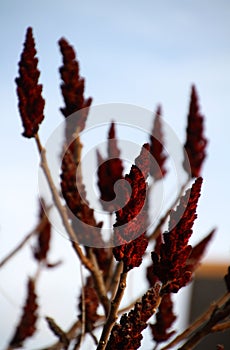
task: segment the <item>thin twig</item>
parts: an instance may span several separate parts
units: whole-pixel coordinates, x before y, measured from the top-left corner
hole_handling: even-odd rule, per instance
[[[106,287],[107,292],[110,291],[110,288],[112,280],[113,280],[114,268],[115,263],[114,258],[112,246],[113,244],[112,240],[113,230],[113,215],[110,211],[109,217],[109,221],[110,235],[109,242],[110,240],[111,247],[108,247],[106,251],[107,251],[108,265],[109,263],[108,271],[106,275],[105,285]]]
[[[227,330],[230,329],[230,321],[226,321],[228,322],[224,322],[220,324],[216,325],[213,327],[212,327],[211,331],[212,333],[217,332],[222,332]]]
[[[67,349],[69,345],[69,341],[70,342],[66,334],[55,321],[53,318],[46,316],[48,317],[45,317],[50,329],[54,335],[58,337],[62,345],[63,349]]]
[[[77,331],[79,331],[81,327],[81,321],[79,320],[75,322],[65,334],[69,341],[76,337],[77,333]],[[39,350],[62,350],[63,348],[63,342],[59,341],[54,344],[41,349]]]
[[[118,312],[119,306],[123,296],[126,286],[127,272],[124,271],[124,267],[123,266],[123,270],[120,276],[119,284],[114,298],[111,302],[111,306],[109,314],[104,326],[99,343],[97,350],[104,350],[107,344],[108,340],[110,334],[114,324],[116,321],[118,317]]]
[[[216,302],[212,303],[208,309],[200,316],[184,331],[176,337],[169,343],[160,350],[167,350],[173,347],[184,339],[186,338],[198,329],[209,319],[216,308],[220,307],[229,299],[230,295],[230,293],[225,293],[224,295],[219,298]]]
[[[86,311],[85,306],[85,298],[84,283],[83,274],[82,265],[80,265],[81,285],[82,283],[81,294],[82,301],[81,314],[82,314],[81,321],[82,319],[81,328],[81,332],[78,347],[77,345],[76,349],[80,349],[81,346],[84,338],[85,332],[85,324],[86,320],[85,315]]]
[[[20,251],[21,247],[22,249],[23,247],[32,236],[43,230],[47,223],[48,219],[46,216],[47,215],[44,215],[39,223],[30,233],[26,235],[22,241],[0,262],[0,268],[12,258],[16,253]]]
[[[87,255],[94,267],[94,272],[92,275],[94,281],[95,289],[97,292],[99,299],[101,302],[105,312],[105,315],[109,315],[108,314],[110,307],[110,302],[107,295],[106,290],[105,283],[104,283],[102,271],[100,270],[98,265],[97,260],[92,248],[86,247]]]
[[[121,262],[117,263],[113,276],[111,280],[111,284],[109,288],[109,291],[111,291],[111,301],[114,298],[116,293],[120,277],[120,275],[123,269],[123,264],[124,263]]]
[[[93,340],[96,346],[98,345],[98,340],[96,336],[94,335],[92,331],[89,332],[89,333]]]
[[[113,280],[114,272],[115,261],[114,258],[112,250],[112,248],[107,248],[108,256],[108,262],[109,266],[108,268],[108,272],[105,279],[105,283],[106,291],[108,292],[110,291],[110,287]]]

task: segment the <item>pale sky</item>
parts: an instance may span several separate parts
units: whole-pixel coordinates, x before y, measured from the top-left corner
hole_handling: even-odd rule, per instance
[[[0,40],[1,44],[0,79],[2,124],[0,134],[2,167],[0,225],[1,240],[0,257],[2,257],[36,225],[38,189],[37,180],[39,161],[34,142],[21,136],[22,129],[20,118],[18,114],[14,80],[18,73],[18,62],[22,49],[27,26],[33,27],[38,54],[41,76],[40,81],[43,85],[43,95],[46,100],[45,120],[41,127],[41,137],[45,142],[58,124],[63,120],[59,110],[63,103],[59,88],[60,80],[58,69],[61,64],[61,58],[57,42],[63,35],[75,47],[81,68],[81,75],[86,79],[86,96],[92,96],[94,105],[105,103],[127,103],[154,111],[158,103],[162,104],[165,121],[174,129],[183,144],[184,140],[190,89],[192,82],[196,85],[200,98],[201,111],[205,116],[206,135],[209,140],[208,156],[203,168],[204,184],[200,201],[194,236],[196,242],[214,227],[218,228],[217,234],[210,246],[206,259],[213,260],[229,261],[230,252],[229,221],[229,176],[230,168],[228,152],[229,147],[230,111],[229,97],[230,89],[230,4],[228,0],[200,1],[196,0],[136,1],[72,1],[23,1],[2,0],[0,4]],[[56,233],[53,242],[53,247],[50,260],[62,258],[64,262],[62,268],[43,274],[39,285],[43,307],[42,312],[57,319],[64,328],[68,326],[76,313],[76,282],[79,277],[79,269],[74,265],[75,259],[74,253],[69,257],[69,242]],[[12,326],[17,320],[24,297],[26,279],[34,270],[29,249],[25,249],[10,263],[0,271],[0,297],[1,313],[7,315],[0,323],[0,346],[2,349],[11,336],[13,330]],[[43,338],[41,343],[38,338],[28,343],[27,349],[35,348],[53,339],[42,323]],[[54,304],[63,303],[63,296],[67,298],[61,314],[49,302],[51,297]],[[66,291],[65,283],[70,285]]]

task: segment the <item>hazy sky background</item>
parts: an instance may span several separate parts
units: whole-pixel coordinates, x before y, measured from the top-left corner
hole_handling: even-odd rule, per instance
[[[1,0],[0,5],[0,33],[1,53],[0,62],[1,124],[0,132],[1,152],[1,186],[0,231],[1,235],[0,256],[2,257],[33,228],[36,223],[38,200],[37,176],[39,161],[34,142],[21,136],[22,128],[18,113],[14,79],[18,74],[18,62],[22,49],[27,26],[33,26],[41,74],[40,81],[43,85],[43,95],[46,99],[45,120],[41,127],[41,136],[44,143],[56,126],[63,120],[59,110],[63,103],[59,88],[60,80],[58,69],[61,64],[61,58],[57,42],[63,35],[75,47],[81,67],[81,75],[86,78],[86,96],[92,96],[95,105],[109,102],[129,103],[154,111],[158,103],[162,104],[165,120],[172,126],[183,143],[191,84],[195,82],[200,98],[201,111],[205,116],[205,133],[209,139],[208,156],[203,169],[204,184],[198,212],[199,217],[195,226],[196,242],[214,227],[218,228],[217,234],[211,245],[207,256],[208,260],[229,261],[230,252],[229,223],[229,174],[230,168],[228,152],[229,148],[230,110],[229,96],[230,88],[230,4],[228,0],[199,1],[195,0],[167,1],[96,1],[23,1]],[[60,258],[64,260],[63,267],[42,274],[39,284],[40,302],[43,306],[40,314],[52,316],[65,328],[71,324],[71,320],[78,312],[75,308],[77,290],[76,283],[79,278],[79,269],[75,264],[75,254],[70,254],[69,242],[56,233],[54,238],[50,260],[54,261]],[[6,315],[0,319],[0,347],[3,348],[7,341],[11,337],[14,325],[18,318],[24,297],[26,277],[34,272],[30,247],[24,250],[0,271],[0,295],[1,315]],[[39,325],[44,335],[41,342],[38,337],[34,341],[28,342],[27,349],[35,348],[53,339],[44,322]],[[59,311],[54,307],[61,303],[63,307]]]

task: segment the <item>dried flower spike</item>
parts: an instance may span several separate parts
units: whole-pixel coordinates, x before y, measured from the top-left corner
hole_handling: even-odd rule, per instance
[[[176,331],[171,331],[169,330],[176,319],[176,317],[173,312],[173,304],[171,296],[171,294],[165,294],[162,298],[158,311],[156,315],[156,323],[150,326],[152,332],[153,338],[157,343],[163,342],[169,339],[175,332]]]
[[[116,246],[113,249],[113,254],[118,261],[123,261],[126,270],[132,269],[133,267],[137,267],[141,264],[143,255],[147,247],[148,243],[145,234],[147,217],[147,213],[145,209],[145,205],[147,189],[146,179],[149,171],[149,145],[144,145],[140,154],[135,161],[135,165],[132,166],[130,174],[125,176],[126,183],[129,183],[132,192],[130,197],[129,191],[124,183],[124,188],[120,193],[128,198],[127,204],[116,212],[116,222],[114,225],[114,242]]]
[[[192,274],[187,265],[187,261],[192,250],[192,247],[187,243],[192,234],[192,227],[197,216],[196,213],[197,204],[200,194],[202,182],[202,178],[198,178],[193,185],[191,189],[187,191],[185,195],[181,197],[180,203],[176,209],[171,211],[169,225],[169,230],[163,234],[164,241],[161,245],[160,250],[160,255],[156,252],[152,252],[153,268],[153,272],[159,279],[163,283],[162,292],[167,293],[172,292],[176,293],[179,289],[187,284],[191,280]]]
[[[202,165],[206,156],[206,151],[207,140],[203,134],[204,130],[203,122],[204,118],[201,114],[199,109],[198,98],[195,86],[193,85],[192,87],[190,105],[189,109],[187,129],[186,130],[187,134],[187,138],[184,147],[187,154],[183,163],[184,169],[190,174],[191,169],[191,177],[199,177],[200,175]]]
[[[155,161],[151,161],[150,166],[150,174],[155,180],[156,181],[161,179],[166,175],[167,171],[165,167],[165,162],[167,158],[167,155],[165,154],[164,147],[163,133],[162,129],[161,120],[161,114],[162,114],[160,105],[159,107],[158,105],[155,116],[154,123],[152,131],[152,135],[150,137],[150,152],[154,160]]]
[[[134,350],[139,348],[141,344],[142,336],[142,332],[147,326],[147,322],[150,317],[154,314],[158,306],[159,302],[159,293],[160,287],[158,283],[154,288],[149,289],[146,294],[142,297],[141,301],[136,303],[134,309],[127,314],[125,314],[121,317],[120,324],[115,324],[113,328],[107,345],[105,350],[115,350],[119,349],[126,350]]]
[[[37,68],[38,60],[35,56],[36,56],[35,42],[33,37],[32,28],[29,27],[27,30],[26,37],[23,50],[19,64],[19,77],[15,79],[17,86],[17,91],[19,102],[19,109],[22,121],[24,128],[23,136],[30,138],[35,136],[39,129],[39,125],[44,118],[43,112],[44,108],[45,102],[42,96],[42,85],[38,84],[38,81],[40,73]]]
[[[35,285],[33,280],[29,278],[27,289],[27,298],[25,304],[23,308],[23,313],[20,321],[17,327],[14,335],[11,341],[10,342],[10,346],[13,348],[21,347],[26,339],[32,336],[34,333],[36,329],[35,325],[37,320],[37,313],[36,313],[38,306],[36,302]]]
[[[62,93],[65,104],[65,107],[61,108],[61,111],[65,118],[69,116],[73,113],[79,111],[76,118],[67,123],[66,134],[67,140],[71,140],[73,134],[78,130],[78,133],[84,129],[86,120],[88,113],[88,108],[90,107],[92,100],[91,98],[85,99],[84,96],[84,87],[85,83],[83,78],[80,77],[79,70],[79,64],[76,57],[73,47],[68,43],[66,39],[62,38],[59,41],[59,45],[63,58],[63,64],[59,69],[62,81],[61,88]]]
[[[153,287],[158,280],[159,280],[157,276],[153,274],[153,270],[152,265],[151,263],[147,268],[146,272],[146,276],[150,286]],[[160,249],[162,242],[162,234],[160,231],[160,233],[157,237],[155,241],[154,251],[158,256],[160,253]]]
[[[86,198],[85,188],[81,181],[81,177],[77,171],[77,167],[72,153],[70,149],[67,149],[64,154],[62,161],[61,186],[63,196],[68,206],[69,210],[69,214],[73,221],[73,228],[75,229],[77,240],[78,238],[79,243],[89,246],[104,247],[101,236],[98,235],[98,230],[93,229],[101,226],[101,223],[97,223],[94,216],[94,210],[89,207],[89,203]],[[75,216],[78,220],[73,220]],[[88,244],[91,243],[92,245]]]
[[[108,159],[103,159],[99,151],[97,151],[98,167],[98,186],[100,190],[101,195],[100,197],[103,208],[108,211],[112,212],[116,210],[118,205],[117,202],[109,203],[114,200],[116,196],[114,189],[114,186],[118,180],[122,178],[123,168],[122,162],[120,158],[120,150],[118,149],[116,137],[115,132],[115,125],[112,121],[109,131],[108,138]]]
[[[39,261],[45,261],[50,247],[51,231],[51,225],[48,219],[45,225],[42,230],[38,232],[37,247],[34,248],[33,254],[35,259]],[[42,206],[46,204],[41,199],[42,203],[40,203],[40,215],[39,213],[40,221],[46,215]]]
[[[195,271],[199,265],[202,258],[208,245],[210,242],[215,232],[215,229],[214,229],[195,246],[193,247],[186,263],[187,267],[192,273],[195,272]]]

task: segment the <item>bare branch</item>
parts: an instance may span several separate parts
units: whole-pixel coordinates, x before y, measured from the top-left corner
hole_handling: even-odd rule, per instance
[[[162,348],[160,349],[163,350],[167,350],[173,347],[184,339],[186,338],[201,327],[211,316],[215,309],[220,307],[229,299],[230,295],[230,293],[226,293],[218,300],[210,305],[210,307],[198,318],[184,331],[176,337],[168,344]]]
[[[127,272],[124,271],[124,265],[122,264],[123,266],[123,270],[120,276],[119,284],[114,298],[111,302],[111,306],[109,314],[104,326],[99,343],[97,350],[104,350],[108,341],[109,336],[114,324],[116,321],[118,317],[118,312],[119,306],[123,296],[126,286]]]

